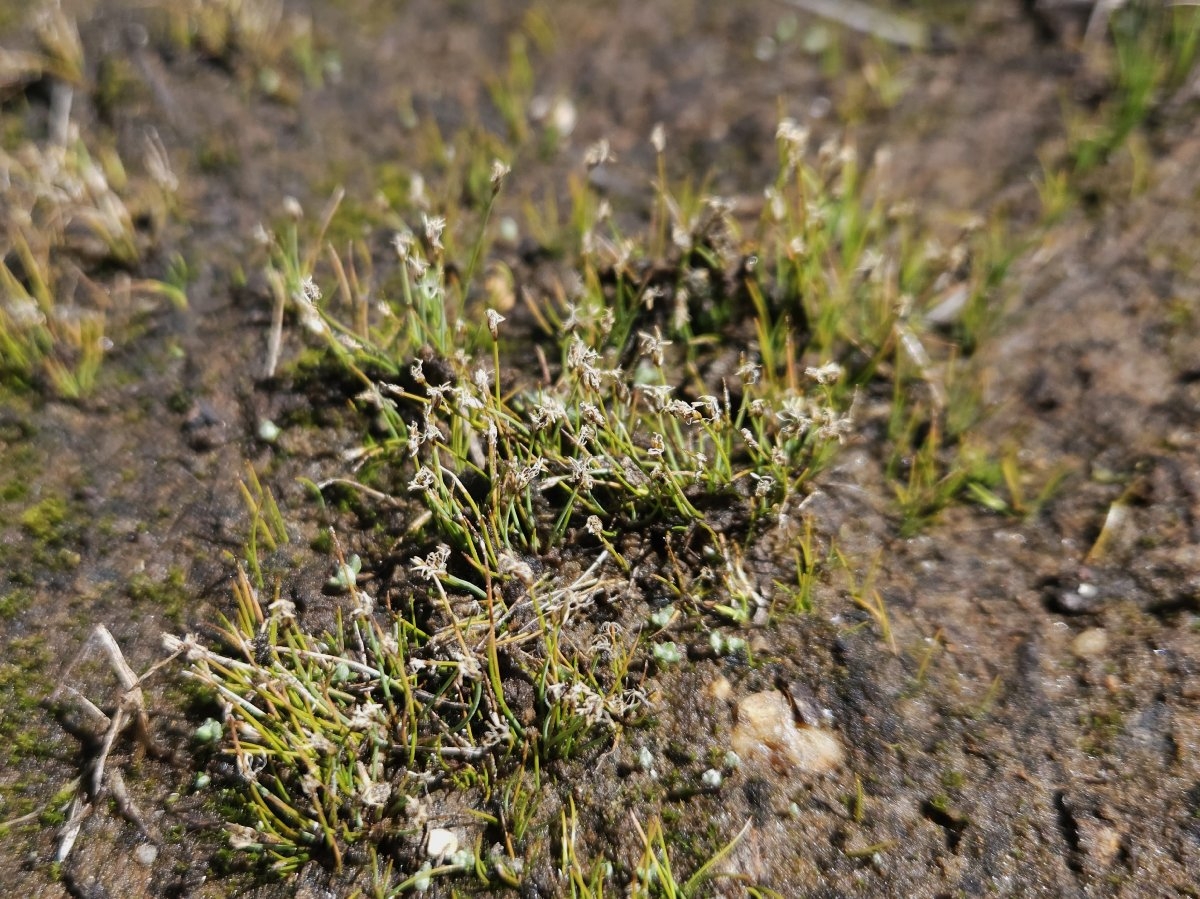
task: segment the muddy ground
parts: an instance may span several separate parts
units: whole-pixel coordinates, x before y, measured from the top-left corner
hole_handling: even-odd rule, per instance
[[[247,532],[238,478],[254,464],[274,491],[297,538],[273,562],[319,618],[329,561],[308,548],[327,519],[296,479],[333,477],[361,428],[342,400],[261,375],[271,307],[258,278],[254,225],[280,221],[284,196],[295,196],[313,218],[337,184],[356,208],[421,166],[429,147],[418,122],[504,134],[507,125],[485,85],[508,70],[511,36],[530,33],[534,96],[569,100],[576,119],[568,137],[517,160],[502,211],[519,217],[521,200],[562,191],[591,142],[606,137],[617,157],[603,187],[630,222],[644,214],[655,156],[647,138],[656,122],[666,125],[672,176],[709,177],[708,190],[755,205],[774,169],[775,127],[782,114],[811,122],[819,135],[851,129],[864,159],[888,150],[888,195],[913,199],[928,216],[1001,215],[1014,234],[1033,235],[996,294],[1006,314],[980,352],[990,410],[981,432],[1039,477],[1066,476],[1038,514],[1021,520],[960,503],[914,537],[901,537],[879,447],[878,409],[860,409],[862,428],[819,480],[807,506],[824,546],[832,539],[863,573],[872,567],[891,622],[888,642],[832,575],[821,580],[812,614],[787,618],[752,635],[754,663],[712,659],[696,648],[689,661],[652,681],[653,719],[546,778],[546,821],[573,795],[588,853],[632,867],[640,851],[626,809],[658,809],[679,833],[680,868],[694,867],[750,822],[714,889],[742,896],[752,883],[786,896],[1200,896],[1200,136],[1193,106],[1168,103],[1141,141],[1137,177],[1119,159],[1092,181],[1058,223],[1042,230],[1035,179],[1065,141],[1064,107],[1087,103],[1096,89],[1070,33],[1048,34],[1020,3],[904,3],[907,16],[940,24],[933,51],[905,52],[833,30],[845,58],[835,72],[804,45],[819,22],[779,1],[642,0],[638,2],[525,4],[314,0],[287,10],[310,19],[317,48],[339,62],[314,84],[287,67],[273,97],[252,64],[171,46],[158,3],[73,3],[94,78],[105,60],[126,59],[121,91],[104,107],[82,91],[75,120],[135,154],[148,123],[158,129],[182,180],[182,208],[140,273],[159,277],[176,251],[191,268],[187,311],[152,310],[125,324],[91,397],[64,403],[35,390],[6,391],[0,401],[0,754],[0,819],[12,820],[0,848],[2,892],[30,896],[348,895],[367,886],[361,869],[335,874],[313,864],[297,881],[255,887],[253,870],[223,847],[217,811],[193,785],[198,765],[190,735],[205,715],[169,668],[146,686],[160,759],[122,739],[113,753],[158,853],[136,853],[148,838],[110,805],[89,816],[68,859],[53,865],[61,813],[53,799],[96,748],[65,729],[44,701],[95,625],[107,625],[138,672],[161,658],[160,633],[202,630],[231,606],[230,581]],[[744,767],[718,791],[674,796],[636,762],[640,749],[693,779],[732,728],[729,707],[712,694],[718,676],[739,696],[791,683],[829,712],[847,755],[835,772],[801,777]],[[567,895],[551,869],[550,826],[530,836],[525,896]],[[33,89],[4,100],[5,139],[46,128],[45,100]],[[1,44],[28,45],[19,3],[6,5]],[[89,695],[112,695],[102,668],[75,675]],[[350,549],[371,550],[348,514],[334,521]],[[275,447],[255,438],[263,417],[286,425]],[[881,96],[880,72],[901,83],[894,98]]]

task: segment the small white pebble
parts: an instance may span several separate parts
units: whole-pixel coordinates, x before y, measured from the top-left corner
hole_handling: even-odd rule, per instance
[[[257,430],[257,435],[259,440],[266,443],[274,443],[280,435],[280,429],[275,423],[268,419],[264,419],[259,422]]]
[[[458,849],[458,838],[452,831],[442,828],[433,828],[429,830],[426,846],[426,854],[428,858],[440,861],[454,854]]]
[[[638,756],[638,762],[643,771],[649,771],[653,766],[653,756],[649,749],[643,746],[639,751]]]

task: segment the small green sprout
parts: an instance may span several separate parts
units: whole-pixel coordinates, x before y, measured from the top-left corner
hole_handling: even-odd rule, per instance
[[[744,651],[746,647],[746,642],[744,638],[733,635],[727,635],[715,630],[710,633],[709,642],[713,652],[718,656],[735,655]]]
[[[652,612],[650,616],[650,623],[656,628],[660,630],[666,628],[671,622],[677,613],[674,604],[669,604]]]
[[[346,592],[352,589],[357,584],[357,577],[362,567],[362,561],[358,554],[353,554],[343,562],[339,563],[336,567],[334,575],[328,579],[327,586],[331,589]]]
[[[682,651],[675,642],[671,641],[665,641],[667,642],[655,643],[652,650],[654,658],[663,664],[668,665],[676,664],[683,660],[684,656]]]
[[[194,732],[193,737],[194,741],[200,744],[211,744],[220,740],[223,734],[223,727],[221,723],[215,719],[209,718],[204,721]]]

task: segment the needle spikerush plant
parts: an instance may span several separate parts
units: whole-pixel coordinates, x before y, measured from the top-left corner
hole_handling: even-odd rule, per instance
[[[405,832],[406,781],[390,779],[397,773],[396,753],[410,762],[417,749],[405,732],[394,729],[395,721],[415,721],[419,692],[406,665],[407,629],[398,620],[387,630],[366,614],[339,624],[325,642],[318,642],[296,625],[294,606],[276,596],[266,609],[241,570],[235,583],[236,615],[221,626],[222,651],[204,648],[191,639],[165,638],[169,649],[183,651],[191,665],[187,675],[211,687],[227,708],[224,726],[239,782],[240,818],[227,824],[231,847],[262,855],[279,874],[296,870],[312,857],[340,867],[347,846],[361,839],[365,831],[378,822],[400,816],[397,832]]]
[[[55,99],[49,137],[25,142],[10,151],[0,149],[0,171],[4,174],[5,196],[0,232],[0,378],[25,385],[41,379],[58,395],[74,399],[90,391],[109,341],[104,332],[113,312],[128,313],[133,294],[167,299],[179,306],[187,303],[182,289],[160,281],[125,277],[93,279],[98,263],[130,270],[138,264],[149,238],[134,228],[130,202],[154,219],[167,214],[178,186],[164,146],[152,130],[147,132],[145,178],[131,180],[115,151],[86,144],[69,118],[74,88],[84,80],[82,51],[76,26],[55,4],[46,4],[34,18],[43,54],[5,55],[9,68],[0,75],[19,83],[44,74],[51,78]]]
[[[106,321],[113,312],[128,313],[132,295],[165,299],[180,307],[186,305],[186,296],[180,288],[158,280],[123,278],[111,284],[94,280],[87,272],[96,259],[128,268],[139,261],[141,240],[121,192],[125,182],[124,171],[115,155],[109,155],[106,166],[97,161],[77,137],[65,146],[29,143],[11,155],[0,151],[0,166],[8,176],[7,198],[13,202],[0,229],[0,259],[0,275],[0,373],[27,383],[41,375],[57,395],[74,398],[90,392],[106,347]]]
[[[300,85],[292,83],[298,74],[307,86],[318,87],[328,78],[338,76],[339,63],[335,55],[321,48],[310,17],[288,10],[282,0],[187,0],[183,2],[158,3],[165,17],[167,37],[179,48],[195,50],[242,74],[266,95],[279,100],[295,102],[299,95]]]
[[[270,836],[256,841],[235,829],[236,845],[261,853],[283,872],[312,857],[339,864],[352,846],[407,841],[394,870],[406,890],[451,870],[510,884],[522,834],[536,812],[510,774],[550,758],[571,757],[635,719],[646,702],[637,676],[684,660],[675,643],[642,640],[671,626],[676,613],[651,615],[650,627],[629,609],[660,546],[670,557],[675,576],[662,582],[688,616],[712,620],[714,653],[745,645],[714,630],[768,620],[773,603],[747,559],[753,540],[782,520],[853,429],[857,393],[900,375],[932,384],[940,374],[925,348],[920,310],[950,286],[939,258],[911,234],[897,238],[884,212],[864,206],[855,156],[844,148],[827,148],[810,167],[801,130],[786,122],[780,131],[781,171],[748,240],[727,202],[670,193],[661,167],[649,243],[624,237],[603,201],[587,195],[573,286],[497,310],[472,281],[486,250],[486,222],[508,172],[497,162],[466,261],[451,265],[447,222],[430,214],[394,235],[391,259],[328,253],[330,285],[320,286],[322,241],[305,247],[294,214],[278,236],[263,231],[277,308],[269,368],[275,369],[289,311],[358,385],[356,403],[372,420],[371,435],[346,455],[354,470],[325,481],[412,513],[406,536],[392,549],[392,596],[385,611],[356,584],[364,563],[340,558],[331,586],[348,593],[349,607],[332,635],[311,635],[278,598],[264,610],[253,584],[238,585],[239,616],[225,626],[223,650],[188,644],[194,673],[227,702],[227,752],[253,790],[239,825]],[[477,812],[506,832],[504,859],[472,851],[455,861],[421,855],[419,792],[434,782],[478,790],[513,806],[503,816]],[[570,872],[576,887],[595,882],[595,870]],[[328,229],[337,202],[320,218],[319,235]],[[591,164],[605,165],[606,149],[589,152]],[[812,551],[805,550],[803,577],[811,576]],[[366,801],[391,788],[381,807]]]
[[[696,363],[712,335],[695,336],[683,309],[681,326],[660,323],[652,313],[662,289],[638,283],[636,271],[614,241],[593,237],[576,296],[531,305],[531,314],[555,340],[553,365],[544,354],[541,376],[504,358],[503,316],[494,309],[479,309],[475,325],[463,323],[462,287],[447,281],[442,240],[444,220],[425,216],[421,231],[399,233],[393,242],[400,262],[398,299],[383,308],[377,324],[346,323],[329,314],[310,275],[314,254],[300,258],[293,231],[272,247],[277,298],[290,297],[307,329],[328,335],[335,354],[363,380],[362,402],[372,409],[387,436],[357,453],[358,465],[408,459],[413,466],[407,489],[425,503],[439,533],[468,558],[478,578],[500,575],[501,555],[507,551],[539,553],[563,544],[569,530],[585,530],[602,546],[611,527],[598,527],[591,516],[628,526],[654,521],[704,524],[706,517],[699,505],[721,495],[747,497],[756,513],[765,512],[795,492],[850,430],[849,416],[832,401],[841,373],[836,363],[804,369],[770,355],[768,368],[746,355],[731,376],[706,385]],[[761,295],[759,327],[785,351],[790,344],[772,323]],[[346,279],[339,277],[339,291],[354,310],[367,307]],[[686,305],[686,288],[680,284],[674,302]],[[725,223],[719,213],[696,228]]]
[[[582,614],[615,584],[595,576],[604,559],[563,589],[538,591],[500,611],[495,604],[453,602],[447,589],[465,585],[444,571],[447,549],[413,561],[419,575],[428,578],[450,624],[423,630],[404,617],[375,615],[375,600],[348,580],[351,612],[339,617],[333,632],[318,638],[299,626],[294,605],[275,593],[267,604],[240,569],[235,585],[236,615],[222,623],[216,650],[189,638],[165,637],[170,652],[183,652],[190,665],[187,675],[210,687],[225,708],[223,752],[234,761],[237,783],[228,785],[239,811],[227,827],[231,847],[260,856],[278,874],[292,873],[312,858],[338,868],[356,845],[384,843],[411,862],[410,872],[420,868],[426,824],[421,795],[443,780],[491,794],[496,765],[520,745],[545,746],[545,754],[571,753],[589,729],[614,726],[645,700],[639,692],[619,689],[628,665],[628,651],[595,638],[585,649],[570,645],[565,634],[568,618]],[[499,654],[537,670],[542,694],[553,709],[536,730],[517,720],[505,702]],[[486,882],[507,879],[512,859],[482,861],[469,851],[439,867],[426,865],[428,875],[470,871]]]
[[[515,884],[519,844],[531,810],[520,784],[526,760],[573,755],[598,733],[609,733],[643,706],[644,694],[627,684],[635,636],[585,624],[594,605],[610,602],[625,582],[605,574],[607,553],[570,579],[535,578],[514,558],[503,577],[522,579],[522,594],[481,589],[446,569],[451,551],[445,544],[408,560],[414,589],[409,612],[389,613],[359,586],[360,559],[344,557],[334,537],[336,564],[327,588],[347,597],[331,632],[316,636],[300,624],[294,604],[282,597],[278,582],[266,589],[256,545],[285,542],[287,535],[270,492],[250,472],[244,491],[252,512],[246,570],[239,567],[234,589],[237,613],[221,622],[215,646],[203,646],[193,637],[165,637],[166,647],[188,659],[187,675],[208,687],[225,710],[219,728],[203,725],[196,739],[210,743],[225,738],[220,752],[232,761],[232,773],[221,786],[233,813],[225,825],[231,849],[258,857],[271,872],[284,877],[312,860],[339,869],[350,857],[361,863],[364,847],[384,849],[393,860],[387,870],[399,873],[385,894],[404,892],[448,874],[468,874],[484,885]],[[505,808],[506,852],[464,848],[442,856],[430,850],[427,792],[443,783]],[[513,667],[534,690],[542,713],[536,720],[515,714],[505,695],[513,686]]]
[[[1200,44],[1200,12],[1193,3],[1170,3],[1141,1],[1115,4],[1108,18],[1108,31],[1111,36],[1111,96],[1104,105],[1099,115],[1068,122],[1074,175],[1082,175],[1107,161],[1153,114],[1157,107],[1177,99],[1174,95],[1195,75],[1195,65]],[[1190,90],[1194,97],[1194,82]]]
[[[764,366],[788,364],[800,351],[841,365],[845,374],[833,383],[833,403],[846,404],[845,391],[859,390],[889,401],[887,473],[895,490],[902,529],[911,533],[929,524],[944,507],[961,498],[974,498],[973,486],[997,486],[984,471],[984,453],[969,435],[983,415],[982,385],[970,357],[999,320],[998,288],[1017,250],[999,222],[986,223],[973,217],[961,222],[949,247],[930,235],[911,203],[887,201],[886,155],[868,175],[861,172],[853,145],[828,143],[819,150],[815,166],[803,163],[808,132],[786,120],[777,131],[781,154],[780,176],[765,193],[766,207],[760,225],[761,244],[774,262],[762,268],[774,277],[753,286]],[[788,311],[806,325],[807,345],[797,348],[788,329],[769,330],[766,297],[794,298]],[[876,199],[864,202],[868,190]]]

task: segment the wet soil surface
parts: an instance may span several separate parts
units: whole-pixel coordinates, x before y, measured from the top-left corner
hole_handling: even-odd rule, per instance
[[[237,481],[252,464],[274,491],[297,538],[272,561],[316,621],[330,606],[320,592],[330,561],[306,548],[331,515],[349,549],[370,549],[350,513],[319,512],[296,479],[337,476],[361,429],[343,400],[262,376],[270,308],[256,277],[252,229],[294,195],[313,216],[336,184],[364,209],[389,178],[419,170],[426,146],[412,120],[505,131],[485,84],[507,68],[510,36],[550,31],[532,55],[535,97],[573,104],[571,136],[515,164],[508,210],[562,191],[592,140],[608,138],[617,157],[602,187],[631,222],[644,215],[655,158],[647,138],[656,122],[666,126],[672,175],[710,178],[708,189],[755,206],[774,169],[774,130],[782,113],[832,135],[850,118],[863,156],[888,151],[888,196],[910,198],[930,214],[1005,212],[1015,229],[1037,220],[1038,153],[1062,137],[1062,104],[1080,90],[1079,58],[1065,43],[1044,38],[1019,4],[908,4],[907,13],[944,23],[945,47],[911,55],[842,36],[846,74],[830,77],[797,37],[815,24],[782,2],[562,2],[530,9],[526,3],[354,2],[294,4],[340,61],[340,77],[312,86],[295,77],[287,103],[266,96],[247,72],[169,47],[154,4],[98,4],[78,11],[90,58],[136,57],[129,87],[104,120],[85,98],[78,110],[84,129],[110,130],[131,149],[149,123],[158,129],[184,181],[184,212],[144,274],[160,274],[171,252],[182,252],[193,270],[186,312],[148,312],[108,358],[95,396],[70,404],[30,394],[6,396],[0,409],[1,703],[0,819],[35,813],[9,830],[0,849],[3,891],[34,896],[223,896],[251,882],[221,851],[216,813],[192,787],[198,765],[188,737],[204,715],[167,668],[146,685],[159,759],[123,739],[113,751],[145,829],[109,807],[88,817],[72,854],[58,867],[53,797],[94,753],[95,734],[70,732],[43,702],[95,624],[105,624],[138,672],[161,658],[160,633],[202,630],[231,605],[229,583],[246,536],[246,512]],[[546,821],[572,798],[581,813],[581,849],[635,866],[641,852],[627,809],[657,809],[679,834],[680,867],[695,866],[750,824],[722,865],[716,893],[743,896],[748,882],[791,896],[1197,896],[1200,867],[1200,331],[1200,129],[1186,113],[1161,123],[1146,147],[1144,189],[1115,189],[1045,232],[1016,262],[1002,291],[1009,311],[981,353],[992,411],[983,429],[995,446],[1013,447],[1029,470],[1066,478],[1035,518],[1023,521],[960,505],[915,537],[901,537],[867,407],[860,429],[805,503],[825,547],[833,540],[861,573],[871,569],[891,623],[888,640],[832,574],[819,585],[814,610],[752,634],[753,662],[711,658],[699,634],[686,663],[652,680],[652,721],[547,778]],[[685,789],[729,743],[739,697],[782,688],[830,716],[845,756],[830,773],[800,775],[767,763],[745,763],[717,792]],[[360,873],[333,874],[313,865],[296,881],[257,888],[265,895],[349,895]],[[549,830],[532,838],[526,896],[560,895]],[[897,103],[882,103],[859,73],[872,60],[907,81]],[[93,698],[115,695],[108,669],[94,662],[72,672],[74,685]],[[286,426],[274,447],[255,439],[264,417]],[[5,111],[37,128],[36,100]],[[748,560],[770,579],[771,558]]]

